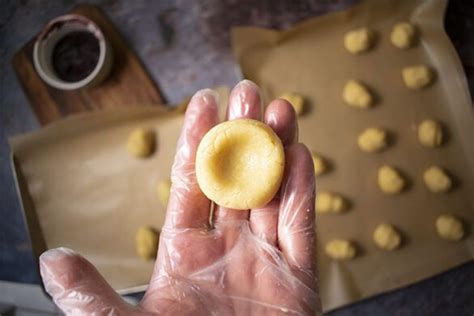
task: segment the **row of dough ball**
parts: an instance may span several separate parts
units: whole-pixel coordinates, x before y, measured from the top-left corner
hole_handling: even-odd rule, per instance
[[[386,223],[382,223],[377,226],[373,232],[372,238],[375,245],[380,249],[388,251],[392,251],[398,249],[402,243],[402,238],[400,233],[393,225]],[[443,239],[451,241],[459,241],[464,237],[465,233],[462,221],[458,218],[449,214],[442,214],[436,220],[435,225],[437,233]],[[326,243],[325,248],[325,253],[331,258],[337,260],[346,260],[354,258],[357,254],[357,248],[354,242],[344,239],[334,239]]]
[[[344,36],[344,46],[349,53],[356,54],[367,53],[372,48],[373,48],[376,37],[376,32],[366,27],[361,27],[347,32]],[[417,32],[415,27],[411,24],[407,22],[398,22],[393,27],[390,36],[391,43],[396,47],[402,49],[407,49],[414,46],[416,43]]]
[[[329,191],[321,191],[316,195],[315,204],[315,209],[316,213],[325,214],[338,214],[348,210],[349,204],[347,200],[341,195],[337,193]],[[406,181],[397,169],[387,165],[385,165],[379,168],[377,178],[378,186],[383,193],[390,194],[397,194],[403,191],[406,185]],[[430,166],[423,174],[423,180],[427,188],[434,193],[441,193],[449,191],[452,187],[452,181],[449,175],[440,166]]]
[[[359,80],[351,79],[345,83],[342,93],[342,99],[349,106],[360,109],[370,109],[376,101],[370,88]],[[404,83],[407,88],[417,90],[422,89],[430,85],[434,77],[434,71],[425,65],[414,65],[402,68],[402,76]],[[280,95],[279,97],[288,101],[293,107],[297,115],[300,116],[304,114],[305,110],[305,101],[303,97],[295,93],[288,92]]]

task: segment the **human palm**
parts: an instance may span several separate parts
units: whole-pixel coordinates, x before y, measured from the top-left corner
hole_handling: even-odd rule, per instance
[[[201,139],[208,130],[218,123],[216,101],[212,90],[202,90],[195,95],[188,106],[172,172],[172,188],[165,223],[160,235],[160,242],[155,269],[145,296],[137,308],[128,305],[114,292],[93,266],[82,257],[67,249],[62,248],[46,252],[41,258],[41,272],[46,289],[52,296],[58,306],[67,314],[104,314],[131,315],[135,314],[202,315],[268,315],[289,314],[306,315],[319,313],[320,309],[316,280],[314,216],[314,176],[311,156],[304,146],[296,143],[297,125],[294,111],[286,101],[276,100],[269,104],[262,120],[273,128],[284,144],[286,162],[285,173],[280,191],[272,201],[262,208],[242,211],[215,206],[212,211],[211,202],[203,195],[196,181],[194,161],[197,148]],[[261,119],[260,97],[257,86],[248,81],[243,81],[232,90],[227,111],[227,119],[245,118]]]

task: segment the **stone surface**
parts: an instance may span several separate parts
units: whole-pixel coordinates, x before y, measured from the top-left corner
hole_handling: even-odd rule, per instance
[[[224,84],[231,86],[237,82],[240,76],[230,51],[229,31],[232,26],[249,25],[283,28],[303,19],[350,6],[356,0],[311,0],[307,1],[263,0],[258,1],[246,0],[203,0],[199,1],[171,0],[150,1],[95,0],[89,1],[102,7],[138,54],[160,87],[168,102],[178,102],[198,89]],[[16,195],[10,167],[10,152],[7,141],[8,137],[37,129],[39,126],[16,79],[10,62],[14,52],[39,31],[47,21],[72,9],[80,1],[74,0],[51,1],[43,0],[0,0],[0,225],[0,279],[26,283],[38,283],[39,279]],[[471,315],[474,311],[474,265],[472,262],[423,282],[334,311],[329,315]],[[474,90],[474,11],[474,2],[470,0],[450,1],[445,21],[447,30],[463,62],[472,94]]]

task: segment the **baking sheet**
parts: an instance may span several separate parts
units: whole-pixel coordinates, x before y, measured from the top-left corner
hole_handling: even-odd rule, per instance
[[[60,121],[54,122],[39,131],[10,139],[17,185],[34,252],[37,257],[47,249],[63,246],[70,247],[83,255],[93,263],[113,288],[122,293],[144,290],[151,276],[154,262],[146,262],[137,256],[135,250],[135,233],[140,226],[147,225],[160,229],[163,223],[166,209],[160,202],[156,190],[157,184],[162,180],[169,178],[177,141],[183,120],[184,104],[179,108],[168,112],[162,108],[141,106],[114,109],[74,115]],[[125,146],[129,133],[138,127],[147,127],[156,131],[157,149],[150,158],[138,159],[128,154]],[[222,118],[229,90],[219,86],[220,104],[219,110]]]
[[[245,77],[254,81],[261,87],[267,101],[287,92],[294,92],[304,96],[308,107],[306,115],[299,118],[300,141],[329,160],[332,166],[330,173],[317,177],[317,191],[332,190],[339,192],[350,200],[352,207],[345,215],[317,215],[317,221],[320,286],[324,311],[328,310],[429,277],[474,258],[474,182],[474,133],[473,112],[464,73],[455,51],[443,29],[443,17],[447,0],[374,0],[362,2],[350,10],[308,20],[286,31],[277,31],[251,27],[234,28],[232,36],[233,49]],[[350,79],[359,79],[373,89],[378,100],[375,107],[367,111],[354,109],[344,104],[341,97],[344,84]],[[381,193],[377,185],[377,169],[385,163],[399,168],[409,181],[408,191],[396,196],[388,196]],[[367,25],[378,33],[374,50],[362,55],[350,55],[343,46],[343,36],[348,30]],[[371,154],[361,152],[356,144],[357,135],[371,125],[389,130],[393,145],[381,153]],[[433,85],[421,91],[408,90],[402,82],[401,67],[424,63],[436,69],[437,77]],[[420,146],[417,137],[417,124],[425,118],[436,118],[446,126],[447,141],[441,148],[430,149]],[[443,166],[453,175],[456,183],[454,190],[446,194],[432,194],[424,187],[422,172],[432,164]],[[438,215],[443,213],[454,214],[463,219],[468,235],[461,243],[443,241],[437,236],[434,223]],[[391,222],[403,235],[403,246],[394,252],[379,251],[372,241],[372,231],[381,222]],[[331,261],[322,251],[326,242],[334,238],[352,239],[358,246],[360,254],[356,259],[346,262]],[[390,30],[395,23],[407,20],[415,24],[419,33],[419,43],[406,51],[395,48],[390,42]]]

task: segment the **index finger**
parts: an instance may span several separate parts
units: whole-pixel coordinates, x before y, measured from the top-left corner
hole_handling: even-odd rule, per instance
[[[209,226],[210,207],[211,203],[208,199],[202,192],[197,182],[195,170],[195,159],[198,146],[202,138],[212,127],[218,123],[217,102],[217,93],[209,89],[205,89],[197,92],[190,101],[186,113],[180,137],[178,141],[174,163],[172,168],[171,177],[172,183],[164,228],[196,228]]]

